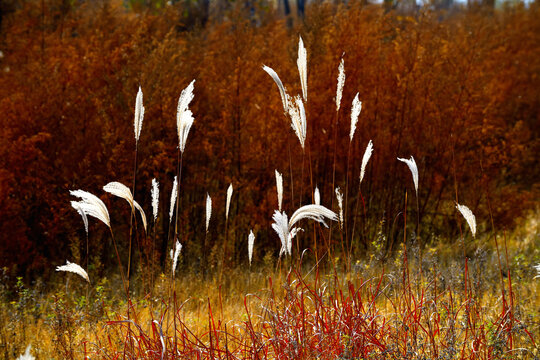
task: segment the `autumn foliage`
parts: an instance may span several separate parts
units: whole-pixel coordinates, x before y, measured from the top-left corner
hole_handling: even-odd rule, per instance
[[[180,221],[185,263],[198,268],[205,263],[217,262],[225,236],[225,193],[230,182],[234,187],[228,230],[228,264],[247,263],[246,236],[254,228],[258,257],[279,252],[279,239],[271,228],[271,216],[277,206],[274,169],[284,173],[284,207],[290,215],[300,204],[311,202],[314,186],[320,188],[322,204],[336,209],[332,176],[335,163],[335,185],[348,190],[348,210],[345,221],[349,238],[356,223],[353,252],[360,255],[379,237],[388,253],[395,250],[398,236],[402,239],[403,221],[398,215],[404,208],[406,190],[412,229],[424,245],[438,240],[432,234],[450,237],[458,233],[455,201],[468,204],[488,233],[491,229],[490,217],[497,228],[509,227],[538,198],[540,138],[540,10],[537,3],[498,10],[476,8],[445,13],[423,9],[410,15],[352,1],[347,5],[309,5],[304,19],[290,23],[263,2],[252,9],[232,5],[223,16],[187,25],[183,2],[159,9],[129,9],[115,1],[62,2],[49,0],[24,2],[2,21],[0,71],[0,264],[19,272],[36,273],[74,258],[74,262],[86,258],[84,226],[78,214],[70,206],[69,189],[85,189],[101,197],[108,206],[122,252],[126,253],[130,208],[123,200],[105,195],[101,188],[110,181],[132,184],[135,144],[133,125],[135,98],[139,85],[144,93],[145,116],[138,148],[136,199],[150,216],[151,210],[150,184],[154,176],[160,183],[161,196],[156,239],[161,262],[173,242],[169,238],[169,198],[177,164],[176,104],[181,91],[195,78],[195,98],[191,105],[195,120],[184,154],[180,202]],[[284,113],[276,85],[262,69],[265,64],[277,71],[292,96],[302,93],[296,65],[298,35],[302,35],[308,54],[307,140],[304,154]],[[98,272],[115,263],[107,230],[101,223],[90,222],[90,262]],[[395,158],[412,156],[416,159],[420,174],[418,209],[409,170]],[[346,81],[339,115],[334,103],[338,65],[344,56]],[[349,140],[351,102],[358,91],[363,105],[354,140]],[[375,149],[360,188],[359,175],[363,151],[371,139]],[[215,213],[205,242],[205,193],[211,194]],[[138,235],[137,256],[144,260],[145,237]],[[312,247],[311,237],[304,236],[303,247]],[[336,230],[331,241],[340,241]]]

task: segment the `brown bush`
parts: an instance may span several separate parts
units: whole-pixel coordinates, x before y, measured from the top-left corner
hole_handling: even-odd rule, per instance
[[[410,16],[356,3],[348,5],[313,5],[307,8],[305,20],[289,30],[281,17],[262,6],[249,16],[244,8],[228,10],[225,17],[209,20],[205,26],[183,26],[181,3],[158,10],[129,11],[114,1],[88,2],[66,7],[51,1],[29,1],[3,21],[0,67],[0,142],[0,266],[18,265],[29,271],[39,271],[70,256],[68,243],[83,248],[85,236],[79,216],[70,206],[68,190],[82,188],[106,199],[123,253],[127,244],[129,208],[119,200],[104,196],[100,188],[111,180],[131,184],[135,143],[133,136],[133,109],[138,85],[143,88],[146,111],[139,147],[136,198],[150,214],[150,181],[155,176],[161,183],[161,208],[157,232],[159,241],[167,242],[169,196],[177,165],[176,103],[181,90],[195,78],[195,97],[191,107],[196,119],[184,155],[181,189],[181,230],[186,258],[198,259],[204,234],[204,199],[208,191],[214,200],[214,218],[206,250],[221,246],[224,236],[225,190],[231,181],[235,189],[228,232],[235,261],[245,261],[245,239],[250,228],[256,228],[259,252],[279,250],[279,241],[270,227],[272,213],[276,206],[274,168],[285,174],[285,208],[289,214],[310,198],[316,183],[321,191],[323,204],[331,205],[334,152],[337,148],[336,185],[346,188],[347,160],[350,164],[347,230],[350,237],[355,215],[358,223],[354,244],[359,254],[374,240],[381,219],[389,250],[400,230],[398,213],[403,210],[404,190],[408,190],[411,229],[415,230],[416,204],[409,170],[395,158],[415,156],[420,172],[419,206],[420,238],[428,244],[433,232],[456,235],[454,200],[467,204],[482,222],[487,222],[492,212],[496,226],[505,227],[534,203],[538,190],[540,55],[540,28],[538,3],[499,10],[473,9],[450,13],[422,10]],[[279,94],[271,78],[260,68],[265,64],[275,69],[292,95],[301,92],[296,66],[297,34],[302,34],[308,53],[308,135],[305,158],[283,112]],[[109,264],[111,243],[103,225],[90,221],[90,244],[95,263]],[[363,151],[371,138],[375,151],[361,188],[366,210],[354,211],[359,198],[358,179]],[[337,68],[343,52],[347,77],[340,114],[336,118],[334,102]],[[363,107],[348,159],[350,103],[358,91]],[[295,199],[291,199],[290,162],[293,174]]]

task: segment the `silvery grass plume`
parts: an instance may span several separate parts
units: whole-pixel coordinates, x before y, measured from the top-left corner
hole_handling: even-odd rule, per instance
[[[170,208],[169,214],[170,220],[170,222],[172,222],[172,218],[174,211],[175,204],[177,196],[177,176],[174,177],[173,185],[171,193]]]
[[[365,174],[365,170],[368,162],[371,156],[373,151],[373,147],[372,140],[370,140],[367,146],[363,156],[361,167],[360,179],[360,183],[361,183]]]
[[[181,152],[184,152],[187,139],[189,132],[194,120],[192,112],[188,108],[189,104],[192,100],[194,96],[193,93],[195,79],[181,92],[178,103],[177,112],[177,126],[179,141],[179,147]]]
[[[131,208],[132,212],[135,212],[135,207],[139,212],[143,222],[144,228],[146,232],[147,227],[147,223],[146,216],[142,208],[134,199],[130,189],[126,186],[121,183],[117,182],[111,182],[103,187],[103,190],[111,194],[124,199],[128,202]]]
[[[335,190],[336,197],[338,201],[339,213],[339,223],[341,230],[343,227],[343,220],[344,222],[343,215],[343,195],[339,187],[338,186]]]
[[[296,96],[293,103],[292,98],[289,104],[288,112],[291,119],[291,126],[299,139],[302,149],[304,149],[306,137],[307,130],[306,117],[304,106],[300,97]]]
[[[327,227],[326,223],[324,221],[324,217],[334,221],[338,219],[337,214],[325,207],[320,205],[313,204],[303,206],[293,213],[292,217],[288,220],[287,214],[276,210],[273,215],[274,222],[272,226],[280,238],[282,246],[279,255],[280,257],[283,253],[292,255],[292,240],[296,235],[296,234],[303,229],[294,226],[299,220],[306,219],[311,219],[321,223]]]
[[[136,98],[135,110],[134,123],[134,128],[135,138],[136,142],[138,142],[140,135],[142,127],[145,109],[143,105],[143,95],[140,85],[139,88]]]
[[[75,202],[85,214],[94,217],[98,219],[104,223],[110,228],[110,219],[108,211],[103,201],[96,196],[88,192],[81,190],[71,190],[70,193],[73,196],[81,198],[82,200],[78,202]],[[72,206],[74,206],[74,202],[72,202]]]
[[[230,204],[233,192],[233,188],[232,183],[231,183],[228,188],[227,191],[226,209],[226,218],[228,221],[228,215],[230,207]]]
[[[56,271],[60,271],[71,272],[76,274],[80,276],[90,283],[90,281],[88,275],[84,269],[76,263],[72,263],[68,261],[66,261],[66,265],[58,266],[56,267]]]
[[[539,278],[540,278],[540,263],[532,267],[537,271],[537,275],[534,278],[534,279]]]
[[[71,204],[74,209],[80,214],[84,222],[85,230],[88,237],[88,219],[85,212],[84,211],[82,205],[81,207],[81,203],[75,201],[71,201]]]
[[[410,170],[412,174],[414,184],[416,192],[417,197],[418,195],[418,171],[417,166],[414,159],[412,155],[411,155],[410,159],[397,158],[398,160],[403,162],[406,163]]]
[[[248,238],[248,254],[250,266],[251,266],[252,261],[253,249],[254,245],[255,237],[252,230],[251,230],[249,235]]]
[[[341,61],[338,70],[339,71],[337,81],[336,102],[336,111],[339,111],[341,102],[342,96],[345,80],[345,77],[344,60],[342,56]]]
[[[466,220],[471,230],[473,237],[475,237],[476,231],[476,220],[474,215],[470,209],[467,206],[456,203],[456,207],[461,213]]]
[[[206,232],[208,232],[209,225],[211,216],[212,208],[212,202],[211,198],[207,192],[206,207]]]
[[[172,254],[172,250],[171,249],[172,261],[172,271],[173,277],[175,276],[176,266],[177,268],[177,263],[180,252],[182,248],[182,246],[178,240],[177,238],[175,246],[174,254]]]
[[[283,185],[282,174],[281,174],[276,170],[275,169],[276,184],[278,203],[278,208],[280,212],[282,207],[283,189]]]
[[[358,120],[362,107],[362,103],[359,99],[359,94],[358,92],[353,100],[351,112],[351,116],[350,137],[350,141],[352,142],[356,128],[356,127]]]
[[[299,73],[301,84],[304,102],[307,102],[307,52],[304,46],[303,40],[302,40],[301,36],[299,37],[298,52],[297,65]]]
[[[283,106],[284,111],[285,115],[288,111],[289,105],[288,95],[284,86],[276,72],[271,68],[265,65],[264,64],[263,69],[263,70],[269,74],[272,78],[278,87],[280,94]]]
[[[316,187],[314,191],[314,202],[316,205],[320,205],[320,192],[317,186]]]
[[[26,349],[24,354],[20,355],[17,359],[18,360],[35,360],[35,357],[30,354],[31,349],[31,345],[28,345]]]
[[[154,221],[158,220],[157,219],[158,212],[159,198],[159,185],[158,181],[154,178],[152,181],[151,195],[152,199],[152,206]]]

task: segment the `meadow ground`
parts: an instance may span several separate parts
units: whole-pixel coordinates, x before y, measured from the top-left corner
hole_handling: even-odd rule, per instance
[[[515,232],[506,235],[506,247],[503,233],[497,236],[500,255],[500,265],[493,239],[488,236],[466,241],[467,264],[464,260],[462,244],[459,239],[445,245],[421,249],[412,242],[408,244],[406,259],[402,247],[393,258],[382,260],[376,249],[360,259],[351,259],[349,271],[346,259],[322,257],[316,267],[310,252],[306,250],[301,266],[295,257],[263,258],[251,267],[243,266],[221,272],[211,268],[206,274],[179,271],[173,283],[170,275],[133,279],[130,313],[119,275],[94,280],[88,285],[77,275],[69,274],[53,286],[54,291],[42,293],[43,284],[27,285],[19,281],[15,295],[2,291],[0,346],[3,358],[12,359],[23,353],[28,344],[32,345],[32,354],[38,359],[110,359],[123,358],[154,359],[426,359],[538,359],[540,327],[540,283],[534,266],[539,259],[538,213],[533,213]]]

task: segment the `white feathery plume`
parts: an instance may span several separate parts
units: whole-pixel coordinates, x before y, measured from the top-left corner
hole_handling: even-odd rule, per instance
[[[301,229],[293,226],[299,221],[303,219],[311,219],[321,223],[325,226],[324,217],[334,221],[338,219],[336,214],[332,211],[321,205],[311,204],[313,205],[305,205],[294,212],[289,221],[285,212],[275,211],[273,217],[274,222],[272,226],[280,238],[282,245],[280,252],[280,256],[284,253],[292,254],[292,240]]]
[[[126,186],[121,183],[117,182],[111,182],[109,183],[103,187],[103,190],[111,194],[124,199],[128,202],[131,208],[133,209],[133,202],[134,200],[130,189]]]
[[[212,208],[212,202],[211,198],[207,192],[206,207],[206,232],[208,232],[209,225],[211,216]]]
[[[177,195],[177,176],[174,177],[173,185],[171,193],[170,207],[169,216],[170,218],[170,222],[172,222],[172,218],[176,201]]]
[[[302,149],[304,149],[306,137],[307,130],[305,109],[302,100],[300,96],[296,96],[293,103],[292,98],[289,104],[288,112],[291,119],[291,126],[299,139]]]
[[[317,186],[316,187],[314,191],[314,202],[316,205],[320,205],[320,192]]]
[[[158,181],[154,178],[152,181],[151,195],[152,199],[152,205],[154,221],[158,220],[157,219],[158,212],[159,198],[159,185]]]
[[[280,174],[276,169],[275,171],[276,183],[278,202],[278,208],[280,212],[282,207],[283,189],[283,183],[282,174]]]
[[[370,140],[367,146],[363,156],[361,167],[360,179],[360,183],[361,183],[365,174],[365,170],[368,162],[371,156],[373,151],[373,147],[372,140]]]
[[[407,164],[412,174],[414,184],[417,196],[418,196],[418,171],[417,166],[414,159],[412,155],[411,155],[410,159],[398,158],[397,159]]]
[[[134,206],[139,212],[140,213],[143,224],[146,233],[147,229],[147,221],[145,213],[142,207],[134,200],[133,202]]]
[[[226,218],[228,221],[228,215],[230,207],[230,204],[233,193],[233,188],[232,183],[231,183],[228,188],[227,191],[226,209]]]
[[[250,265],[251,266],[253,251],[255,237],[252,230],[251,230],[249,235],[248,238],[248,254]]]
[[[343,195],[339,187],[336,187],[335,190],[336,197],[338,201],[339,213],[339,222],[340,228],[343,228],[343,220],[344,222],[343,215]]]
[[[280,258],[283,253],[287,254],[288,252],[287,248],[289,233],[288,222],[288,218],[285,212],[281,212],[276,210],[274,213],[272,218],[274,222],[272,225],[272,227],[278,235],[281,241],[281,248],[279,254]]]
[[[103,187],[103,190],[111,194],[124,199],[128,202],[131,208],[132,212],[134,212],[135,208],[140,212],[144,227],[146,232],[146,227],[147,223],[145,214],[142,208],[134,199],[130,189],[122,183],[116,182],[111,182]]]
[[[184,152],[187,139],[189,132],[194,120],[192,112],[188,108],[189,104],[192,100],[194,96],[193,93],[195,79],[181,92],[178,103],[177,112],[177,127],[179,142],[179,148],[182,153]]]
[[[288,102],[288,96],[285,88],[279,77],[275,71],[271,68],[267,66],[263,65],[263,70],[269,74],[272,78],[278,87],[280,94],[285,114],[286,113],[288,112],[289,105]]]
[[[190,110],[185,110],[179,118],[178,126],[179,146],[181,152],[184,152],[187,139],[190,129],[193,123],[194,119]]]
[[[359,99],[359,94],[358,92],[353,100],[351,112],[351,116],[350,137],[350,141],[352,142],[356,128],[356,127],[358,120],[362,107],[362,103]]]
[[[344,60],[342,56],[341,61],[338,70],[339,72],[337,80],[336,102],[336,111],[339,111],[341,102],[342,96],[345,80],[345,75]]]
[[[82,277],[87,281],[90,282],[88,275],[84,269],[76,263],[72,263],[68,261],[67,261],[66,265],[58,266],[56,267],[56,271],[60,271],[71,272],[77,274]]]
[[[174,253],[173,257],[172,270],[173,277],[174,277],[178,259],[182,246],[178,240],[178,238],[176,241]],[[171,251],[172,253],[172,250]]]
[[[72,201],[71,200],[71,204],[74,209],[80,214],[83,220],[85,228],[87,234],[88,236],[88,219],[85,212],[84,212],[80,202]]]
[[[456,203],[456,207],[461,213],[466,220],[471,230],[473,237],[475,237],[476,231],[476,220],[474,215],[470,209],[467,206]]]
[[[307,102],[307,52],[304,46],[303,40],[302,40],[301,36],[299,37],[298,52],[297,65],[299,73],[304,101]]]
[[[533,279],[539,278],[540,276],[540,263],[538,264],[533,266],[533,267],[537,272],[537,274]]]
[[[28,345],[26,349],[24,354],[20,355],[17,359],[18,360],[35,360],[35,357],[30,354],[31,349],[31,345]]]
[[[135,138],[136,142],[138,142],[140,135],[142,127],[144,115],[144,111],[145,111],[143,104],[143,95],[140,85],[139,88],[136,98],[135,110],[134,123],[134,128]]]
[[[71,190],[70,193],[73,196],[81,198],[83,200],[78,202],[79,206],[85,214],[96,218],[103,222],[110,228],[110,219],[108,211],[103,201],[96,196],[88,192],[81,190]]]
[[[329,219],[334,221],[338,220],[337,214],[325,207],[321,205],[312,204],[303,206],[295,211],[291,217],[289,223],[289,227],[291,227],[300,220],[308,218],[316,221],[321,223],[327,227],[326,223],[324,221],[325,217]]]

